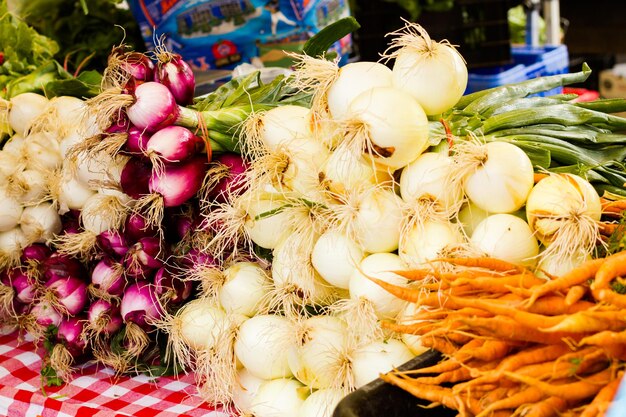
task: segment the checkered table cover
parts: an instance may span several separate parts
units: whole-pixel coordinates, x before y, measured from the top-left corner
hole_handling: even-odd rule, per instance
[[[8,335],[0,335],[0,416],[15,417],[110,417],[126,416],[147,417],[228,417],[200,400],[196,393],[192,375],[184,375],[177,377],[160,377],[154,380],[146,376],[124,377],[115,377],[114,372],[109,368],[94,365],[86,366],[76,372],[72,381],[62,387],[46,387],[42,389],[40,374],[43,349],[37,350],[32,342],[26,341],[18,344],[16,332]]]

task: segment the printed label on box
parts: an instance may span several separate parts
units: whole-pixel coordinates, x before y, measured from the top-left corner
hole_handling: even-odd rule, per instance
[[[348,0],[160,0],[129,0],[129,5],[138,23],[148,49],[153,49],[155,38],[165,35],[167,48],[179,54],[196,70],[229,69],[243,62],[248,62],[256,56],[267,66],[290,66],[291,60],[283,51],[299,51],[306,40],[330,23],[350,15]],[[334,45],[332,49],[345,61],[351,49],[351,39],[349,35]]]

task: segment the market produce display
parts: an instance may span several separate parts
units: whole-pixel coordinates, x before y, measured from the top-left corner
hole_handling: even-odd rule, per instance
[[[150,56],[120,46],[113,49],[95,94],[43,96],[46,88],[8,96],[2,107],[8,139],[0,152],[0,316],[44,345],[48,353],[41,371],[48,385],[71,380],[74,366],[93,359],[120,374],[143,372],[158,375],[193,372],[202,399],[234,413],[257,416],[330,416],[341,398],[379,376],[436,405],[457,409],[461,415],[475,416],[567,412],[603,413],[620,378],[623,355],[623,221],[626,175],[623,169],[626,119],[609,114],[626,109],[624,99],[577,103],[573,94],[538,98],[532,95],[588,78],[590,71],[540,78],[463,96],[468,74],[461,55],[449,43],[433,41],[417,24],[408,23],[393,35],[384,57],[389,63],[357,62],[341,66],[319,54],[330,39],[326,31],[297,55],[293,75],[262,83],[259,72],[233,79],[206,96],[194,98],[195,79],[186,62],[159,43]],[[432,347],[448,357],[419,376],[391,370]],[[88,84],[71,75],[66,81]]]

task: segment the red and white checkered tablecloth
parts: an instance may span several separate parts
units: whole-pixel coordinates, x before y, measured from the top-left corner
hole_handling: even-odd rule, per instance
[[[42,389],[40,373],[42,362],[42,350],[36,350],[32,342],[17,343],[17,334],[0,335],[0,416],[13,417],[119,417],[124,416],[147,417],[228,417],[200,400],[196,393],[192,375],[184,375],[177,377],[160,377],[155,380],[146,376],[124,377],[115,377],[111,369],[95,365],[87,366],[77,371],[72,382],[60,387],[46,387]]]

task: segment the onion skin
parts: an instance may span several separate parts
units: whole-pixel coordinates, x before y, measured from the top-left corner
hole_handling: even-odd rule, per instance
[[[154,77],[154,65],[150,58],[144,54],[139,52],[125,52],[123,47],[118,47],[112,51],[109,57],[109,66],[113,61],[132,77],[134,83],[139,84],[140,82],[151,81]]]
[[[170,91],[179,105],[187,105],[192,104],[195,90],[195,77],[191,68],[178,54],[168,54],[168,62],[158,62],[154,77],[155,81],[165,85]]]
[[[35,318],[37,324],[45,328],[51,325],[57,326],[61,323],[62,317],[60,313],[53,307],[48,303],[42,301],[31,308],[31,313]]]
[[[20,270],[16,268],[10,276],[11,284],[15,291],[15,299],[20,302],[25,304],[29,304],[33,302],[37,294],[36,286],[32,279],[25,274]]]
[[[98,246],[105,252],[110,255],[115,256],[124,256],[128,251],[129,247],[125,237],[117,231],[113,230],[108,230],[98,235],[97,238]]]
[[[21,262],[25,263],[29,261],[34,261],[40,263],[46,260],[52,253],[51,249],[43,244],[34,243],[34,244],[28,246],[23,249],[21,257]]]
[[[145,281],[138,281],[129,286],[124,293],[120,306],[120,311],[124,322],[127,323],[131,322],[136,324],[144,329],[148,327],[147,319],[157,319],[163,314],[159,304],[153,287]]]
[[[170,293],[164,301],[169,304],[178,304],[188,299],[191,294],[192,289],[192,285],[191,281],[183,281],[173,276],[165,267],[161,267],[156,271],[154,278],[155,293],[160,296]]]
[[[146,132],[134,126],[128,128],[127,133],[128,137],[124,148],[126,152],[132,155],[139,156],[143,156],[148,142],[151,136]]]
[[[126,163],[121,173],[120,184],[123,192],[132,198],[137,199],[144,195],[149,193],[149,183],[152,173],[152,169],[150,164],[138,158],[131,158]]]
[[[86,271],[79,261],[71,257],[55,252],[49,258],[44,261],[42,269],[43,269],[45,282],[62,278],[66,278],[70,277],[80,279],[86,276]]]
[[[83,354],[86,348],[86,340],[82,337],[84,328],[85,320],[84,318],[72,317],[62,319],[58,327],[57,340],[65,346],[73,357],[75,358]]]
[[[228,195],[241,195],[246,189],[244,177],[248,167],[246,163],[240,155],[232,153],[225,153],[215,156],[212,160],[224,166],[228,169],[228,175],[224,178],[218,181],[208,195],[212,200],[220,202],[226,202]]]
[[[99,322],[104,316],[108,317],[108,323],[101,329],[101,333],[108,335],[110,335],[116,332],[122,327],[123,321],[120,312],[120,307],[105,300],[97,300],[91,304],[88,310],[88,320],[94,328],[98,328]]]
[[[146,82],[136,87],[134,90],[135,103],[130,106],[127,110],[128,117],[132,124],[139,129],[151,132],[155,132],[165,127],[173,124],[179,116],[180,112],[174,97],[167,87],[161,84],[154,82]]]
[[[125,224],[124,233],[128,240],[133,241],[137,241],[145,237],[152,237],[157,234],[157,230],[154,228],[149,226],[145,218],[141,214],[133,213],[128,216]]]
[[[149,192],[156,193],[163,197],[163,202],[165,207],[175,207],[183,204],[196,195],[202,185],[207,168],[206,157],[195,157],[186,162],[180,164],[165,166],[163,171],[153,170],[149,183]]]
[[[91,275],[91,283],[96,288],[104,291],[108,294],[114,296],[119,296],[123,294],[126,283],[123,273],[119,273],[116,271],[115,266],[117,262],[110,258],[104,257],[94,268]]]
[[[58,278],[48,281],[45,285],[48,290],[54,293],[58,301],[67,311],[68,315],[75,315],[81,312],[87,303],[88,299],[87,290],[87,285],[83,280],[72,277],[67,277],[65,278]]]
[[[187,128],[180,126],[168,126],[154,133],[147,142],[145,149],[145,154],[149,156],[154,155],[161,161],[166,163],[181,162],[186,160],[204,150],[204,140],[194,134]]]

